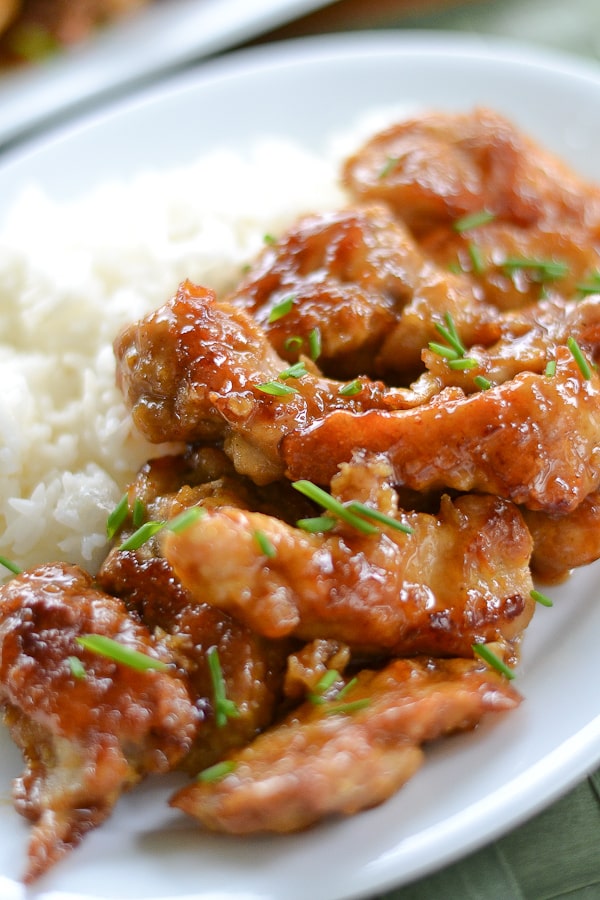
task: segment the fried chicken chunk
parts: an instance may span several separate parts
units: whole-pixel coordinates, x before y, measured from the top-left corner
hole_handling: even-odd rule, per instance
[[[195,817],[208,829],[239,834],[267,831],[284,833],[300,830],[330,815],[341,814],[349,815],[381,803],[401,787],[421,765],[425,757],[420,745],[456,731],[474,728],[486,713],[507,711],[519,705],[520,697],[503,677],[471,660],[436,660],[425,658],[394,661],[381,671],[363,670],[341,699],[325,696],[318,702],[305,702],[283,721],[224,762],[225,776],[212,781],[210,773],[180,790],[171,800],[172,805]]]
[[[125,328],[115,342],[117,381],[130,408],[134,422],[147,438],[153,442],[176,441],[192,442],[221,440],[237,471],[248,476],[258,484],[266,484],[284,476],[279,447],[281,436],[316,419],[329,409],[407,408],[419,403],[438,386],[433,382],[420,391],[390,388],[365,378],[359,379],[360,391],[349,395],[339,391],[343,385],[320,376],[308,360],[296,371],[274,351],[263,332],[245,312],[216,299],[213,292],[185,281],[169,302],[137,323]]]
[[[197,716],[187,690],[173,669],[139,671],[79,647],[77,638],[90,633],[111,638],[165,666],[171,659],[151,638],[146,628],[128,614],[121,602],[95,589],[89,576],[77,567],[64,564],[48,564],[21,574],[0,588],[0,698],[11,735],[22,751],[27,766],[13,786],[16,811],[33,821],[25,880],[31,883],[80,842],[84,835],[107,818],[121,794],[150,773],[162,773],[172,769],[189,750],[196,732]]]
[[[523,371],[510,381],[465,397],[441,395],[415,409],[398,412],[373,411],[357,414],[340,410],[331,413],[305,430],[283,437],[282,450],[291,478],[308,478],[327,485],[341,461],[350,460],[357,445],[374,452],[385,452],[392,464],[395,481],[419,492],[446,489],[489,492],[530,508],[562,515],[576,508],[600,484],[600,378],[594,370],[586,379],[567,347],[557,348],[556,373],[551,377]]]
[[[182,586],[168,562],[161,553],[159,539],[151,539],[137,549],[121,550],[120,545],[134,529],[129,516],[96,577],[104,591],[123,599],[128,609],[134,611],[170,652],[182,671],[199,712],[200,722],[192,748],[178,766],[191,773],[209,765],[229,750],[247,743],[271,722],[280,696],[289,647],[287,642],[273,642],[260,636],[227,614],[194,597]],[[141,504],[149,521],[167,521],[190,507],[217,508],[223,505],[263,509],[296,518],[307,513],[307,503],[286,483],[260,488],[236,474],[230,461],[218,447],[197,447],[180,456],[167,456],[152,460],[142,467],[128,493],[130,510]],[[226,696],[235,708],[235,715],[224,724],[216,707],[209,655],[216,652]]]
[[[188,529],[164,536],[163,550],[178,577],[193,595],[233,615],[259,633],[274,639],[292,635],[307,640],[325,636],[374,653],[381,649],[392,655],[427,653],[450,656],[470,656],[473,641],[516,640],[532,616],[530,568],[531,539],[518,510],[512,504],[491,496],[464,495],[453,501],[443,497],[439,516],[422,513],[398,513],[396,493],[390,483],[391,470],[385,459],[370,460],[362,456],[341,471],[332,484],[332,494],[341,501],[361,501],[413,530],[409,535],[384,524],[367,535],[343,523],[334,532],[314,535],[269,516],[226,507],[209,513]],[[273,549],[267,557],[255,535],[264,535]]]
[[[436,112],[405,120],[377,134],[346,161],[343,171],[344,182],[358,202],[386,202],[418,236],[439,224],[449,224],[468,214],[487,210],[503,221],[526,227],[544,222],[565,226],[573,225],[594,231],[600,225],[600,190],[577,176],[561,161],[520,132],[511,122],[491,110],[480,108],[463,114]]]

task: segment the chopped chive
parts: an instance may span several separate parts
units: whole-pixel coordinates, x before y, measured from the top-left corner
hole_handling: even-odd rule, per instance
[[[296,336],[291,336],[285,339],[284,344],[284,348],[289,351],[301,347],[303,343],[302,337],[295,335]]]
[[[280,397],[287,396],[298,393],[297,389],[289,385],[276,381],[273,381],[255,385],[257,389],[266,394]]]
[[[553,601],[543,593],[535,589],[530,591],[530,595],[534,601],[546,607],[553,607]]]
[[[358,501],[352,501],[345,507],[364,516],[378,522],[389,526],[406,534],[413,534],[415,529],[365,504]]]
[[[154,670],[161,671],[166,671],[170,668],[166,662],[152,657],[145,653],[127,646],[116,640],[103,635],[95,634],[88,634],[76,638],[76,643],[85,649],[96,654],[127,666],[138,671]]]
[[[139,549],[165,526],[165,522],[149,521],[140,526],[136,531],[119,546],[119,551],[133,551]]]
[[[468,370],[474,368],[478,366],[477,360],[471,357],[461,357],[463,358],[449,359],[448,361],[448,365],[451,369],[456,370]]]
[[[229,718],[237,718],[240,714],[236,704],[226,696],[226,684],[223,675],[217,647],[213,645],[208,650],[206,654],[213,690],[215,721],[218,728],[225,727]]]
[[[556,360],[549,360],[546,364],[544,371],[544,375],[551,377],[555,375],[556,371]]]
[[[288,314],[292,310],[295,299],[294,295],[290,295],[282,300],[272,307],[267,320],[269,324],[276,322]]]
[[[581,294],[586,295],[600,293],[600,271],[594,271],[585,282],[577,284],[577,289]]]
[[[345,703],[332,703],[324,705],[323,709],[326,715],[331,715],[338,714],[347,715],[365,708],[369,706],[371,702],[369,698],[363,698],[353,701],[349,701]]]
[[[14,574],[17,575],[22,574],[22,570],[17,564],[3,556],[0,556],[0,565],[2,566]]]
[[[483,376],[482,375],[478,375],[473,378],[473,382],[479,390],[489,390],[492,386],[492,382]]]
[[[508,666],[485,644],[477,643],[473,643],[472,648],[473,652],[478,655],[488,664],[509,679],[513,679],[515,675],[514,671]]]
[[[378,529],[359,516],[351,512],[348,508],[325,491],[310,481],[304,480],[300,480],[292,483],[294,488],[315,502],[336,515],[345,522],[365,534],[372,535],[378,533]]]
[[[278,377],[282,380],[285,380],[289,378],[300,378],[308,374],[304,363],[300,361],[292,365],[280,373]]]
[[[477,245],[472,242],[468,244],[468,252],[472,267],[473,274],[481,275],[485,272],[486,266],[481,250]]]
[[[304,518],[297,520],[296,525],[299,528],[309,533],[320,533],[329,531],[334,528],[336,524],[336,520],[327,516],[318,516],[316,517]]]
[[[459,353],[454,348],[434,342],[429,342],[428,347],[432,352],[449,360],[455,360],[460,358]]]
[[[84,666],[81,660],[76,656],[70,655],[67,660],[71,673],[75,679],[82,680],[86,678],[86,671]]]
[[[193,506],[186,509],[165,523],[165,528],[174,533],[180,533],[194,524],[206,514],[205,507]]]
[[[267,245],[272,245],[276,243],[276,239],[275,236],[269,233],[265,233],[263,236],[263,243]]]
[[[355,676],[343,686],[336,696],[336,700],[341,700],[345,696],[346,696],[348,692],[354,688],[358,680],[356,676]]]
[[[388,156],[384,164],[381,168],[378,174],[378,178],[381,179],[387,176],[392,171],[399,161],[397,157]]]
[[[262,530],[256,530],[254,533],[254,537],[262,553],[269,558],[272,558],[276,557],[277,553],[276,549],[267,535]]]
[[[126,519],[129,511],[128,500],[128,496],[126,492],[120,499],[118,503],[111,513],[109,514],[106,525],[106,533],[108,540],[112,539],[118,531]]]
[[[235,770],[237,764],[232,760],[223,760],[201,771],[197,776],[197,781],[204,783],[214,783],[224,778]]]
[[[339,388],[338,393],[342,396],[355,396],[363,390],[363,384],[359,379],[355,379],[347,383]]]
[[[133,524],[136,528],[140,527],[143,523],[145,516],[145,505],[139,498],[135,498],[132,514],[132,520]]]
[[[437,322],[435,326],[438,331],[456,352],[460,356],[465,356],[466,350],[457,333],[452,316],[448,311],[445,314],[446,327]]]
[[[573,356],[580,370],[582,375],[586,380],[591,378],[591,369],[587,361],[583,352],[574,338],[572,336],[567,339],[567,345]]]
[[[321,354],[322,348],[321,330],[315,326],[311,331],[308,336],[309,353],[310,357],[313,361],[317,360]]]
[[[328,669],[321,677],[315,686],[314,690],[308,694],[308,699],[315,704],[323,704],[327,701],[324,695],[335,683],[341,677],[339,672],[334,669]]]
[[[554,280],[565,276],[569,271],[569,266],[564,262],[553,260],[540,259],[523,257],[512,257],[504,260],[501,265],[507,274],[512,274],[517,271],[524,270],[528,270],[542,280]]]
[[[492,222],[497,216],[493,213],[484,209],[466,215],[455,221],[453,225],[454,230],[459,233],[473,229]]]

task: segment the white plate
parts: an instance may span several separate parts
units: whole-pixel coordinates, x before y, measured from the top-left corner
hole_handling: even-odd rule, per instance
[[[517,682],[526,699],[518,711],[431,748],[426,766],[398,795],[379,808],[342,822],[328,823],[304,834],[279,838],[229,839],[203,834],[160,802],[168,792],[161,782],[147,785],[122,800],[110,821],[92,835],[34,891],[26,894],[17,881],[22,868],[27,828],[6,803],[0,809],[0,895],[6,900],[73,900],[77,898],[156,898],[210,900],[332,900],[361,897],[396,886],[448,863],[512,827],[554,799],[600,763],[600,710],[597,687],[600,682],[598,565],[581,571],[554,593],[555,607],[538,609],[527,636]],[[0,195],[6,199],[33,177],[59,200],[113,174],[126,175],[143,165],[174,165],[191,159],[193,155],[231,141],[241,148],[267,133],[291,136],[317,149],[371,108],[396,104],[466,109],[479,102],[500,110],[590,176],[600,179],[600,72],[574,61],[478,38],[410,33],[369,35],[311,40],[235,55],[210,64],[162,90],[153,91],[7,159],[0,171]],[[5,738],[0,753],[0,782],[8,795],[8,779],[19,771],[18,755]]]
[[[155,0],[152,5],[101,30],[85,42],[29,68],[0,74],[0,145],[76,107],[148,76],[155,76],[179,65],[211,55],[250,40],[258,35],[328,4],[331,0]]]

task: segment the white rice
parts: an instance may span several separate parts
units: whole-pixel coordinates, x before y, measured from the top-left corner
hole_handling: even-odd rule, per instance
[[[78,563],[94,571],[105,552],[105,527],[107,515],[142,462],[162,449],[150,446],[134,431],[114,382],[113,340],[120,328],[166,301],[185,277],[224,294],[234,285],[244,265],[259,251],[266,233],[279,233],[301,212],[337,207],[345,201],[336,182],[338,165],[334,159],[321,159],[291,144],[276,140],[260,144],[246,159],[227,151],[202,158],[185,169],[142,173],[135,181],[105,184],[68,205],[58,205],[35,186],[25,192],[9,212],[0,231],[0,555],[23,567],[58,559]]]

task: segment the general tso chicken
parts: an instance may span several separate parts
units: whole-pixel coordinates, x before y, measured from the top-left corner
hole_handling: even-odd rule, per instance
[[[494,112],[480,108],[465,114],[430,113],[400,123],[374,136],[342,165],[347,207],[302,217],[286,232],[269,241],[228,297],[184,280],[160,308],[124,329],[115,339],[116,379],[138,431],[173,451],[144,464],[107,523],[110,545],[100,570],[91,574],[59,561],[17,574],[0,589],[0,694],[8,727],[25,758],[25,773],[14,783],[14,806],[34,823],[25,880],[35,880],[108,815],[120,796],[151,773],[179,770],[183,781],[171,803],[209,829],[237,834],[296,831],[335,815],[355,813],[388,799],[424,763],[427,743],[475,726],[488,713],[505,714],[522,701],[512,679],[543,582],[559,582],[600,555],[600,192]]]

